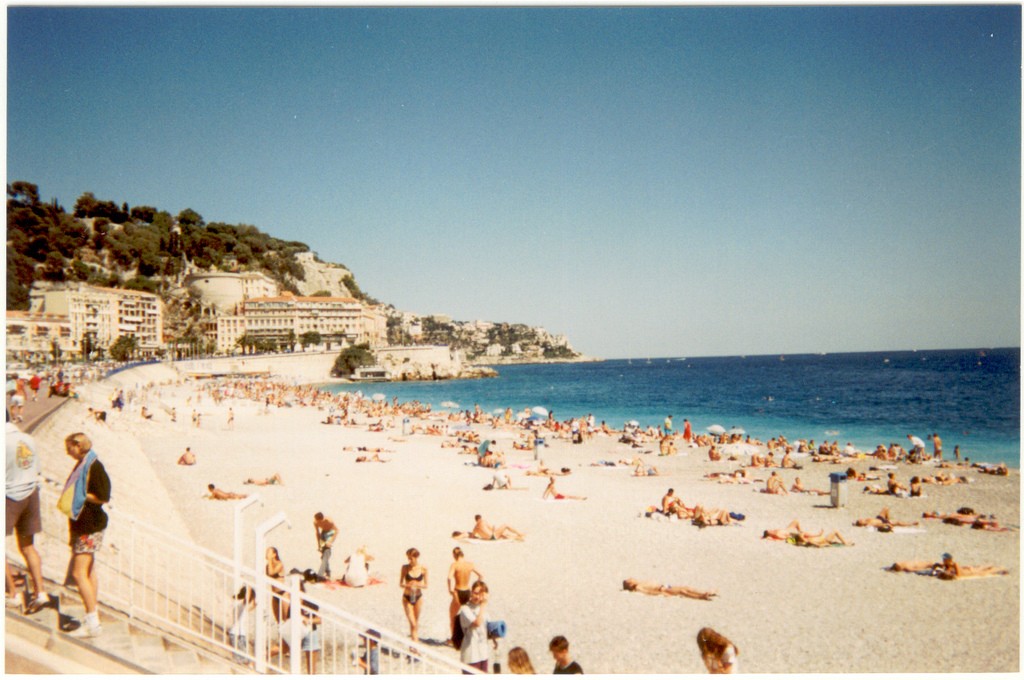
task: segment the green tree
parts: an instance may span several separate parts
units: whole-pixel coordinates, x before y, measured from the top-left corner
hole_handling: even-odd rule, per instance
[[[301,344],[303,351],[309,346],[322,344],[322,335],[317,331],[313,330],[302,333],[299,340]]]
[[[372,366],[375,362],[374,354],[369,350],[369,345],[364,343],[346,348],[339,354],[335,361],[332,371],[332,375],[343,377],[351,377],[357,368],[365,366]]]
[[[138,347],[138,339],[134,336],[122,335],[110,346],[109,351],[111,357],[116,361],[126,361],[133,357]]]

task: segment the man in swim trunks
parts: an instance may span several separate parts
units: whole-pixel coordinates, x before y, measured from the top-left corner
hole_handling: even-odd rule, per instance
[[[520,541],[524,540],[525,535],[518,531],[506,525],[501,525],[496,528],[492,525],[483,520],[481,515],[477,514],[475,518],[476,523],[472,530],[467,534],[471,537],[486,540],[493,540],[506,539],[512,537]]]

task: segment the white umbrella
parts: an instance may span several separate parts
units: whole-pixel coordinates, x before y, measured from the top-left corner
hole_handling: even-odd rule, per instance
[[[734,427],[727,432],[731,435],[742,435],[746,434],[744,429],[739,427]]]
[[[548,416],[549,414],[548,410],[540,406],[535,406],[537,407],[533,407],[532,412],[537,415],[544,416]]]
[[[382,393],[376,393],[372,395],[372,400],[375,401],[382,401],[386,400],[386,395]]]
[[[459,404],[453,401],[445,401],[441,402],[440,406],[444,408],[457,409],[459,408]]]
[[[628,426],[635,427],[639,427],[639,422],[636,420],[631,420],[626,423]]]
[[[722,447],[722,453],[729,455],[746,455],[756,453],[759,449],[756,445],[740,442],[741,443],[728,444]]]
[[[719,435],[724,434],[726,430],[723,426],[717,424],[713,424],[713,425],[706,428],[707,431],[712,434]]]

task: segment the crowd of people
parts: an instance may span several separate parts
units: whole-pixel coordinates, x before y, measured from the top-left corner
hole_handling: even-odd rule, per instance
[[[517,432],[523,440],[516,448],[537,450],[537,440],[550,436],[580,443],[604,435],[633,449],[657,442],[659,455],[670,456],[678,452],[677,444],[711,447],[720,461],[732,444],[759,447],[747,463],[730,472],[712,472],[706,476],[722,483],[762,483],[764,493],[779,496],[799,493],[824,495],[827,491],[805,488],[798,476],[788,488],[777,470],[801,469],[792,456],[803,455],[815,462],[837,463],[855,457],[910,463],[942,460],[941,440],[934,434],[931,456],[914,439],[910,452],[894,444],[867,455],[834,443],[788,442],[782,436],[763,442],[741,434],[695,435],[687,420],[682,434],[673,429],[670,415],[660,428],[627,424],[618,431],[589,416],[558,422],[550,412],[542,419],[529,411],[488,414],[477,408],[453,413],[434,411],[429,404],[367,398],[360,394],[331,392],[314,387],[250,379],[207,381],[189,399],[195,428],[202,427],[200,408],[204,398],[219,406],[245,399],[259,404],[263,413],[279,408],[304,407],[325,410],[324,424],[393,432],[406,417],[418,420],[407,432],[434,436],[476,459],[473,464],[495,470],[491,489],[512,489],[507,458],[492,440],[465,426],[479,425]],[[77,432],[66,439],[67,454],[76,462],[64,489],[69,499],[72,553],[69,568],[85,603],[84,634],[98,635],[101,631],[96,606],[97,585],[92,556],[101,548],[106,516],[101,507],[110,500],[110,482],[86,435]],[[450,643],[458,648],[462,662],[488,672],[497,633],[488,629],[488,587],[476,566],[456,546],[448,574]],[[399,576],[400,602],[414,643],[420,639],[420,620],[430,576],[417,548],[408,548]],[[695,503],[685,504],[670,487],[654,512],[705,527],[730,525],[745,518],[740,513]],[[176,410],[149,408],[150,400],[160,400],[160,386],[150,384],[134,390],[116,390],[110,397],[110,411],[137,410],[140,420],[176,419]],[[716,632],[706,627],[696,636],[701,657],[710,672],[736,672],[737,647]],[[782,529],[766,529],[762,537],[805,547],[852,546],[838,530],[808,532],[795,520]],[[313,518],[320,565],[310,583],[332,583],[332,552],[340,527],[320,511]],[[967,479],[942,472],[915,476],[904,486],[891,471],[884,486],[864,488],[868,492],[900,497],[920,496],[921,484],[959,484]],[[26,609],[45,606],[31,536],[40,529],[29,520],[15,519],[19,545],[35,592]],[[622,582],[623,590],[647,595],[712,600],[716,591],[629,578]],[[471,530],[452,532],[452,538],[469,541],[525,540],[525,533],[505,524],[493,525],[478,514]],[[271,547],[266,554],[266,575],[280,584],[273,589],[273,614],[278,621],[287,621],[291,610],[283,584],[287,572],[277,550]],[[307,672],[315,672],[322,644],[315,633],[320,620],[314,603],[303,598],[298,609],[308,630],[302,646]],[[246,651],[254,593],[244,587],[237,594],[231,642],[240,653]],[[345,558],[345,574],[337,583],[357,589],[369,585],[372,556],[364,545]],[[945,559],[926,568],[939,578],[954,579],[1006,573],[996,566],[964,567]],[[555,472],[540,462],[523,474],[547,477],[544,500],[586,500],[585,496],[567,494],[556,487],[556,477],[570,474],[568,467]],[[991,516],[963,512],[923,516],[990,531],[1007,531]],[[582,672],[563,636],[550,640],[555,674]],[[887,506],[874,516],[856,520],[855,525],[885,531],[919,524],[892,520]],[[525,649],[516,646],[507,653],[508,669],[517,673],[534,667]],[[614,464],[632,468],[634,477],[659,475],[657,468],[635,455]],[[229,501],[248,497],[207,484],[210,499]],[[268,477],[244,479],[243,485],[283,485],[280,473]],[[359,449],[356,462],[384,462],[377,450]],[[11,482],[8,465],[8,534],[12,533],[11,493],[22,494]],[[177,464],[192,467],[198,458],[188,446]],[[1006,465],[975,468],[990,474],[1005,475]],[[892,571],[922,571],[912,563],[895,563]],[[234,408],[228,407],[224,429],[234,428]],[[15,592],[13,573],[8,565],[8,593]],[[98,425],[106,422],[106,410],[92,414]],[[755,469],[771,470],[765,479],[751,477]],[[8,421],[8,455],[11,459],[12,426]],[[847,476],[859,475],[850,467]]]

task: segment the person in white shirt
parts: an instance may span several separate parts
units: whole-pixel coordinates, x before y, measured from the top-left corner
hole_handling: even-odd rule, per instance
[[[25,609],[27,613],[34,613],[48,604],[49,599],[43,588],[40,557],[34,545],[34,535],[42,530],[39,494],[39,462],[34,439],[21,431],[12,421],[8,410],[6,425],[6,536],[16,533],[18,548],[28,568],[34,594]],[[7,604],[15,607],[19,604],[9,561],[6,565]]]

